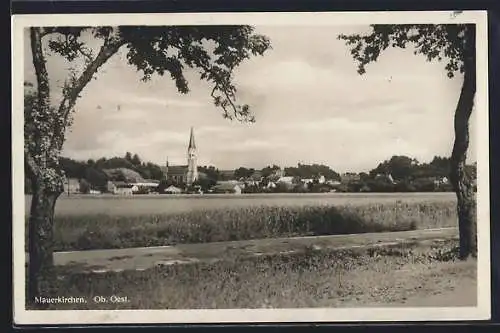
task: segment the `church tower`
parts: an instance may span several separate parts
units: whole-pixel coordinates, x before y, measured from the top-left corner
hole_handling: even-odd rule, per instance
[[[188,186],[190,186],[198,179],[197,160],[197,155],[193,129],[191,126],[190,139],[188,149],[188,165],[186,177],[186,182]]]
[[[163,169],[164,179],[167,180],[168,180],[168,170],[169,166],[168,157],[166,159],[166,163],[164,168]]]

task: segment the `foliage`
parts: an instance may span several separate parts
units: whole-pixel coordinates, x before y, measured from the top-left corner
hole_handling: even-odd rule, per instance
[[[288,167],[284,169],[287,176],[294,176],[309,179],[316,178],[322,175],[323,176],[328,179],[339,180],[340,178],[339,174],[326,165],[314,164],[310,165],[298,163],[297,167]]]
[[[373,192],[417,192],[440,191],[452,191],[451,184],[441,184],[435,187],[432,181],[449,175],[449,159],[445,157],[435,156],[430,163],[420,163],[414,158],[402,155],[397,155],[380,163],[368,173],[359,173],[360,180],[350,181],[345,184],[328,188],[329,191],[334,188],[340,192],[359,192],[363,190]],[[101,170],[125,168],[136,172],[144,179],[163,180],[164,174],[160,166],[150,162],[133,165],[130,161],[134,155],[140,160],[139,155],[128,152],[124,157],[101,158],[97,160],[79,161],[64,157],[60,158],[60,165],[65,174],[70,178],[85,179],[96,189],[101,189],[106,186],[107,177]],[[283,187],[274,189],[273,192],[294,192],[298,193],[327,191],[326,187],[299,184],[298,178],[317,179],[318,175],[325,174],[329,177],[340,178],[336,172],[324,165],[310,165],[300,164],[296,167],[285,167],[286,176],[293,176],[297,178],[294,188]],[[200,178],[196,185],[200,185],[205,192],[223,178],[216,166],[199,166]],[[249,177],[256,172],[251,168],[240,167],[234,171],[234,178]],[[265,183],[244,188],[245,193],[263,193]],[[393,184],[384,179],[375,179],[378,174],[391,174],[397,182]],[[261,173],[270,177],[273,171],[279,170],[278,166],[263,168]],[[476,176],[476,165],[467,165],[467,171],[474,180]],[[162,189],[174,184],[171,182],[163,182]],[[116,176],[114,180],[127,180],[124,176]],[[30,192],[28,185],[26,193]]]
[[[280,167],[276,165],[272,165],[274,166],[268,166],[264,167],[261,171],[263,177],[268,177],[272,175],[272,174],[278,170],[280,170]]]
[[[91,184],[87,181],[85,179],[81,179],[79,183],[80,191],[81,193],[88,194],[90,192],[91,188]]]
[[[413,169],[415,165],[418,165],[418,161],[416,159],[410,158],[406,156],[392,156],[390,160],[387,160],[380,164],[374,169],[370,171],[370,175],[374,176],[378,174],[391,174],[394,180],[404,180],[409,178]]]
[[[377,61],[381,53],[389,47],[405,48],[413,45],[415,54],[421,54],[425,56],[428,61],[436,60],[446,62],[445,67],[448,77],[453,77],[458,73],[464,73],[464,59],[468,51],[464,39],[466,31],[467,25],[463,24],[392,24],[388,25],[378,24],[376,25],[371,25],[372,30],[371,34],[365,36],[359,35],[340,35],[338,38],[345,41],[347,45],[351,47],[351,54],[358,63],[358,72],[363,75],[366,71],[366,64]]]
[[[132,158],[131,163],[135,166],[141,166],[141,160],[138,155],[139,154],[134,154],[134,156]]]
[[[85,177],[86,170],[88,167],[86,163],[77,161],[70,158],[65,157],[61,157],[59,160],[60,167],[68,178],[72,178],[81,179]]]
[[[239,179],[240,178],[248,178],[252,176],[255,172],[255,170],[254,168],[250,168],[240,167],[236,169],[234,173],[235,174],[235,178]]]
[[[215,186],[217,181],[213,179],[206,177],[204,177],[199,179],[193,183],[193,186],[199,186],[203,192],[206,192],[214,186]]]
[[[100,170],[94,167],[90,167],[85,170],[85,176],[83,177],[85,181],[89,183],[90,186],[95,189],[102,191],[106,190],[107,186],[107,183],[108,179],[106,174]]]

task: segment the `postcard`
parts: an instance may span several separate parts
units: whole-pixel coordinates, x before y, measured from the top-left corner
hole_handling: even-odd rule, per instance
[[[484,320],[490,318],[490,258],[487,13],[482,11],[374,12],[101,14],[16,15],[12,17],[13,64],[13,107],[12,111],[14,320],[16,324],[86,324],[331,322]]]

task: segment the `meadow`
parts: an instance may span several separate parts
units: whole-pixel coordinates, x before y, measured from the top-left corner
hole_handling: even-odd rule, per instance
[[[119,309],[256,308],[389,306],[474,306],[476,291],[476,260],[457,261],[457,239],[444,241],[432,241],[426,244],[417,241],[394,246],[337,250],[308,248],[293,254],[279,254],[248,257],[235,257],[211,263],[176,264],[169,266],[158,266],[150,269],[100,273],[85,273],[70,264],[56,267],[57,278],[51,279],[49,295],[81,296],[89,301],[85,304],[52,305],[51,309]],[[54,232],[54,246],[56,251],[138,247],[297,236],[385,232],[446,227],[455,227],[457,222],[455,197],[449,193],[423,194],[356,194],[204,196],[146,196],[128,198],[112,196],[62,197],[57,201]],[[98,304],[92,302],[93,296],[127,296],[127,302]]]
[[[448,192],[431,192],[427,193],[353,193],[283,194],[264,194],[220,195],[216,194],[197,196],[199,195],[138,195],[134,196],[98,195],[73,195],[62,194],[55,205],[56,215],[74,215],[78,216],[94,214],[130,216],[150,214],[154,215],[233,208],[264,206],[296,207],[301,206],[346,205],[359,205],[393,203],[400,201],[407,203],[443,203],[456,202],[455,194]],[[28,194],[25,198],[25,212],[29,214],[31,198]]]
[[[84,304],[64,304],[52,305],[51,309],[215,309],[242,308],[268,308],[406,306],[476,306],[476,260],[456,261],[456,240],[423,245],[415,243],[383,248],[340,250],[311,250],[291,255],[276,255],[248,258],[240,258],[212,263],[199,263],[184,265],[160,266],[142,271],[109,272],[100,274],[75,273],[70,266],[58,269],[58,278],[53,280],[50,295],[84,297],[88,302]],[[128,300],[118,303],[109,302],[98,304],[92,301],[95,295],[108,298],[114,295]]]
[[[171,245],[183,243],[197,243],[285,237],[399,231],[456,226],[456,204],[451,196],[440,194],[399,196],[391,195],[305,195],[237,196],[206,196],[176,197],[154,196],[134,198],[105,197],[69,198],[63,197],[57,202],[54,232],[54,250],[63,251]]]

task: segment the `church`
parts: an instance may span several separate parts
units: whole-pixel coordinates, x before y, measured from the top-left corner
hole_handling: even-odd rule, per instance
[[[187,165],[169,166],[168,157],[165,166],[163,169],[164,176],[166,180],[169,180],[176,184],[184,184],[190,186],[198,180],[197,152],[196,147],[193,128],[191,127],[188,149],[187,150]]]

